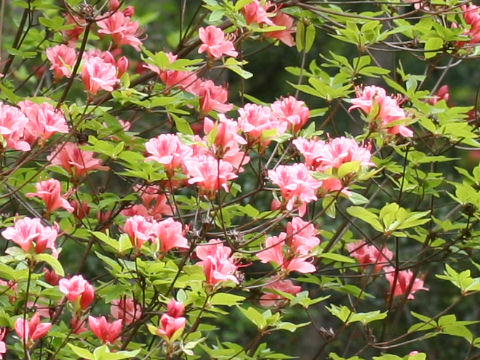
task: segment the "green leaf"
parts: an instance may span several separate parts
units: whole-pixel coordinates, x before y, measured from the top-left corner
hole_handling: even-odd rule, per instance
[[[49,254],[43,253],[39,254],[34,254],[34,259],[38,262],[46,262],[55,272],[57,274],[63,277],[65,276],[65,274],[63,268],[61,264],[56,258]]]
[[[337,172],[337,177],[342,178],[349,174],[358,172],[360,168],[360,162],[358,161],[350,161],[352,162],[347,162],[342,164],[338,169]]]
[[[309,52],[314,43],[315,39],[316,31],[315,27],[313,24],[309,24],[306,29],[305,40],[305,52]]]
[[[107,345],[102,345],[104,346],[99,347],[94,350],[94,360],[112,360],[131,359],[131,358],[136,356],[141,350],[142,349],[139,349],[131,351],[124,351],[110,352],[109,347],[108,349]]]
[[[265,318],[262,313],[259,312],[259,311],[252,307],[250,307],[247,309],[241,308],[243,307],[238,306],[239,310],[243,313],[244,316],[254,324],[261,330],[266,328],[267,324],[267,320]]]
[[[296,37],[295,39],[297,51],[300,52],[304,49],[305,26],[305,25],[303,21],[298,21],[296,27]]]
[[[369,202],[369,199],[358,193],[352,192],[351,191],[347,198],[355,205],[360,205],[365,204]]]
[[[178,115],[173,114],[169,114],[174,118],[176,128],[180,133],[188,135],[193,135],[194,133],[190,126],[189,122],[185,119],[177,116]]]
[[[241,67],[246,63],[246,61],[240,62],[230,57],[225,60],[224,65],[230,70],[234,72],[240,76],[245,79],[250,79],[253,75],[252,73],[245,70]]]
[[[75,354],[82,358],[88,359],[89,360],[93,360],[95,359],[94,355],[87,350],[76,346],[71,344],[72,343],[67,343],[67,344]]]
[[[234,10],[235,9],[237,11],[241,10],[244,7],[254,1],[252,0],[238,0],[235,4]]]
[[[210,301],[211,305],[222,305],[231,306],[236,305],[241,302],[245,299],[245,297],[237,295],[225,293],[218,293],[214,295],[213,295]]]
[[[306,326],[310,324],[310,322],[297,324],[292,323],[288,322],[279,322],[275,327],[276,330],[286,330],[291,332],[295,332],[298,328]]]
[[[320,258],[324,258],[338,262],[347,263],[354,263],[355,261],[353,258],[339,254],[335,253],[323,253],[319,255]]]
[[[348,208],[347,207],[347,212],[351,215],[360,219],[366,222],[371,225],[374,229],[381,232],[383,231],[383,227],[379,220],[377,215],[366,209],[358,206],[353,206]]]
[[[425,55],[425,59],[428,59],[436,56],[437,54],[438,53],[442,51],[443,45],[443,41],[441,38],[435,37],[431,37],[426,41],[424,51],[425,49],[424,57]]]
[[[106,234],[102,232],[94,231],[90,232],[98,239],[111,247],[116,250],[119,248],[119,242],[116,240],[111,238]]]

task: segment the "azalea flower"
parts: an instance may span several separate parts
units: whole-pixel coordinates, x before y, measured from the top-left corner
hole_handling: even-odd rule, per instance
[[[221,29],[214,26],[209,26],[205,28],[199,28],[199,38],[202,42],[202,44],[199,48],[198,53],[206,52],[212,59],[217,59],[223,56],[224,54],[229,56],[234,57],[238,56],[238,52],[235,49],[232,41],[225,39],[225,33]]]
[[[21,317],[16,319],[14,327],[17,335],[26,342],[30,344],[34,341],[43,337],[47,334],[50,329],[52,325],[51,323],[40,323],[40,315],[37,313],[35,313],[31,320],[25,320]]]
[[[98,317],[88,316],[88,323],[91,330],[97,338],[99,338],[102,343],[107,344],[113,344],[120,335],[123,327],[121,319],[112,322],[108,322],[104,316]]]
[[[50,249],[54,257],[58,257],[58,251],[55,246],[55,241],[58,235],[58,231],[55,227],[47,226],[43,226],[39,218],[35,218],[24,217],[24,218],[15,220],[14,225],[5,229],[2,233],[2,235],[5,239],[13,241],[22,248],[25,252],[29,252],[32,248],[37,254],[42,253],[47,249]]]
[[[385,271],[385,276],[390,285],[390,294],[393,290],[393,295],[394,297],[407,294],[408,291],[407,299],[411,300],[415,298],[414,293],[421,290],[430,290],[424,286],[424,282],[421,278],[415,277],[411,270],[406,270],[398,271],[392,267],[387,267],[383,270]]]
[[[364,240],[347,244],[347,249],[352,257],[356,259],[358,263],[362,265],[362,269],[365,270],[368,265],[374,265],[374,272],[377,273],[386,265],[393,259],[393,254],[388,248],[384,248],[378,249],[376,246],[367,244]]]
[[[47,160],[50,161],[51,165],[58,165],[64,168],[68,172],[76,177],[81,177],[91,171],[96,170],[108,170],[108,167],[102,166],[102,160],[94,158],[94,153],[89,151],[79,149],[78,143],[67,142],[57,146],[49,156],[47,156]]]
[[[94,298],[95,294],[94,288],[88,281],[84,279],[82,275],[76,275],[69,279],[61,279],[59,282],[59,290],[66,295],[68,300],[74,303],[78,300],[78,304],[82,310],[86,309],[90,305]]]
[[[105,61],[99,57],[93,56],[91,57],[87,57],[82,69],[81,76],[83,82],[87,92],[92,95],[94,95],[101,89],[107,91],[112,91],[119,81],[117,74],[117,70],[116,66]]]
[[[54,72],[54,76],[56,79],[60,79],[64,77],[70,77],[72,73],[72,70],[77,60],[77,54],[74,48],[63,44],[61,44],[50,48],[46,49],[46,55],[51,64],[50,69]]]
[[[298,163],[291,165],[279,165],[276,169],[268,171],[268,176],[272,182],[280,187],[282,197],[286,202],[286,210],[292,210],[297,206],[299,209],[299,215],[302,216],[306,213],[306,205],[311,202],[317,200],[316,193],[323,183],[313,178],[305,164]]]
[[[38,182],[36,185],[36,192],[26,194],[27,197],[38,197],[44,201],[46,208],[48,214],[62,207],[68,211],[73,213],[74,209],[68,201],[61,196],[61,185],[59,181],[55,179],[49,179],[49,180]]]
[[[237,266],[231,256],[231,249],[223,245],[221,241],[217,239],[211,239],[208,244],[202,244],[198,245],[195,251],[198,258],[202,260],[196,264],[203,268],[207,284],[211,285],[215,285],[221,282],[229,280],[238,284],[239,283],[238,279],[234,275],[237,269]]]
[[[18,105],[27,118],[28,122],[25,127],[24,132],[24,139],[31,145],[38,141],[39,143],[43,143],[56,133],[68,133],[69,129],[62,111],[57,109],[52,105],[50,103],[46,102],[40,104],[34,103],[28,100],[25,100],[18,103]]]
[[[110,35],[113,42],[117,45],[131,45],[135,50],[140,51],[140,45],[142,45],[142,41],[138,38],[141,34],[138,22],[131,20],[129,16],[126,16],[124,12],[116,11],[105,19],[97,22],[99,29],[98,33]]]

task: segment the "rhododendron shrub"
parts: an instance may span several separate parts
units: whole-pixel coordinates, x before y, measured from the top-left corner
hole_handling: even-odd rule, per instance
[[[480,12],[477,4],[455,1],[388,1],[333,2],[274,0],[78,1],[1,1],[0,11],[0,359],[52,360],[57,359],[304,359],[363,360],[479,359],[480,355],[479,295],[480,143],[476,62],[480,49]]]

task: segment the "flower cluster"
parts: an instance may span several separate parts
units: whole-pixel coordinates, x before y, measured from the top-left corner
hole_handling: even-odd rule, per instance
[[[74,212],[74,209],[66,199],[62,197],[61,192],[61,183],[57,180],[52,178],[48,180],[39,182],[36,185],[36,192],[26,194],[27,197],[37,197],[43,200],[48,214],[60,208],[63,208],[70,212]]]
[[[44,226],[39,218],[35,218],[23,217],[25,218],[15,220],[14,226],[9,227],[2,231],[2,236],[6,239],[12,241],[21,247],[26,252],[43,253],[46,249],[50,249],[54,257],[58,257],[58,251],[55,245],[55,240],[57,239],[58,233],[57,228],[50,226]]]
[[[15,150],[28,151],[38,142],[41,146],[53,135],[57,133],[68,133],[69,129],[63,114],[60,110],[56,110],[50,103],[46,102],[39,104],[27,100],[18,103],[19,108],[12,106],[0,103],[0,136],[2,136],[7,146]]]
[[[202,44],[197,51],[200,53],[206,52],[208,56],[214,59],[218,59],[224,55],[227,55],[233,57],[237,57],[238,53],[235,49],[232,41],[225,39],[225,34],[221,29],[214,26],[209,26],[205,28],[199,28],[199,38],[202,42]]]
[[[259,1],[260,0],[254,0],[242,8],[242,12],[248,25],[249,24],[256,23],[262,26],[264,25],[273,26],[282,26],[286,29],[275,31],[265,32],[264,36],[279,40],[287,46],[295,46],[295,41],[292,35],[294,32],[293,27],[294,19],[290,16],[280,11],[276,12],[278,8],[268,1],[263,7]]]
[[[385,89],[375,86],[367,86],[362,89],[357,89],[357,97],[351,100],[352,105],[349,110],[359,108],[366,114],[367,114],[373,130],[380,129],[388,134],[394,135],[399,134],[405,137],[413,137],[413,132],[407,126],[395,124],[400,120],[407,118],[405,111],[398,105],[398,100],[387,95]]]
[[[134,247],[140,249],[145,242],[150,241],[163,253],[164,253],[174,248],[181,248],[185,249],[189,248],[187,240],[183,235],[182,227],[181,223],[170,218],[160,221],[153,220],[149,221],[144,217],[140,215],[136,215],[127,219],[123,227],[123,231],[128,235]]]
[[[89,172],[95,170],[108,170],[108,167],[102,166],[102,160],[94,158],[94,154],[93,152],[80,149],[78,144],[70,142],[66,142],[57,146],[47,158],[51,165],[56,165],[60,166],[73,176],[76,178],[80,178]]]
[[[36,312],[31,319],[27,320],[22,318],[18,318],[15,322],[15,331],[19,338],[23,340],[27,345],[27,347],[31,346],[35,340],[37,340],[45,336],[49,331],[52,326],[52,323],[40,323],[40,315]]]
[[[231,249],[223,245],[221,241],[217,239],[212,239],[206,244],[199,244],[196,249],[195,252],[197,256],[201,261],[196,264],[202,267],[206,278],[206,283],[210,285],[215,285],[224,281],[230,280],[238,284],[239,282],[235,274],[237,270],[237,264],[231,255],[232,251]]]
[[[313,201],[317,200],[317,190],[322,186],[322,182],[316,179],[312,176],[312,172],[308,169],[306,165],[302,163],[298,163],[291,165],[279,165],[276,169],[268,171],[268,175],[272,182],[280,188],[282,198],[286,204],[286,209],[290,211],[298,207],[299,215],[302,216],[306,213],[307,204]]]
[[[257,257],[264,263],[272,262],[278,265],[284,272],[288,273],[292,271],[296,271],[302,273],[311,273],[316,270],[315,266],[311,263],[313,249],[320,244],[320,240],[317,236],[317,231],[313,224],[305,221],[297,217],[287,224],[287,233],[283,232],[276,236],[267,237],[265,244],[265,249],[257,253]]]
[[[162,336],[165,340],[169,342],[173,341],[180,336],[184,329],[186,324],[186,318],[182,316],[184,314],[185,308],[183,303],[172,299],[167,305],[167,313],[162,315],[159,322],[159,326],[157,331],[158,335]]]
[[[463,34],[471,38],[468,43],[472,44],[476,44],[480,42],[480,15],[478,6],[474,5],[467,5],[465,4],[461,6],[464,22],[470,26],[470,28],[465,30]],[[460,44],[464,44],[466,42],[461,42]]]
[[[69,279],[61,279],[58,284],[61,292],[64,293],[68,300],[73,303],[75,308],[81,310],[85,310],[92,302],[94,298],[95,294],[94,288],[89,282],[84,279],[82,275],[76,275]]]
[[[368,266],[373,265],[373,272],[377,275],[383,268],[386,279],[390,285],[390,292],[394,297],[407,294],[407,299],[414,299],[414,292],[421,290],[427,290],[429,289],[424,287],[424,281],[420,278],[416,277],[411,270],[397,270],[392,266],[386,266],[390,265],[393,259],[393,253],[386,247],[379,248],[373,244],[369,244],[364,241],[358,241],[347,244],[347,249],[352,257],[354,257],[361,266],[364,271]]]

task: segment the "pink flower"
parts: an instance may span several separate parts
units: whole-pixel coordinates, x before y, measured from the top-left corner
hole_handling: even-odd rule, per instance
[[[247,143],[245,139],[238,134],[239,130],[238,122],[227,118],[223,114],[219,114],[218,117],[219,121],[215,123],[207,117],[204,118],[204,131],[205,133],[204,142],[209,143],[209,138],[215,133],[215,138],[213,143],[210,148],[211,152],[216,158],[225,160],[231,164],[236,169],[240,171],[243,170],[242,166],[249,162],[250,158],[246,154],[246,153],[240,150],[241,146]]]
[[[49,268],[44,267],[43,270],[45,281],[46,282],[51,285],[54,286],[58,285],[61,278],[60,275],[56,274],[55,271],[51,270],[47,269]]]
[[[140,249],[144,243],[154,238],[153,230],[154,232],[154,223],[147,220],[142,216],[137,215],[128,218],[123,227],[123,231],[128,235],[131,241],[133,246]]]
[[[224,54],[233,57],[237,57],[238,53],[235,49],[232,41],[226,40],[225,37],[225,33],[221,29],[214,26],[209,26],[205,28],[199,28],[199,38],[202,42],[202,44],[199,48],[198,53],[202,53],[206,51],[210,58],[217,59],[223,56]]]
[[[186,159],[190,158],[194,151],[188,146],[181,142],[177,135],[169,134],[162,134],[155,138],[150,139],[145,145],[147,151],[149,155],[145,160],[153,160],[163,165],[168,174],[172,175],[175,170],[183,165]]]
[[[429,100],[428,102],[433,105],[444,99],[447,104],[450,98],[449,86],[447,85],[442,85],[438,90]]]
[[[268,146],[268,145],[274,137],[283,134],[287,129],[288,123],[279,119],[276,115],[272,113],[271,109],[268,107],[255,104],[247,104],[238,110],[240,115],[238,119],[238,123],[241,130],[246,134],[250,140],[263,146]]]
[[[147,213],[151,216],[156,219],[160,219],[165,215],[173,215],[172,208],[169,204],[167,196],[163,192],[158,186],[151,185],[145,188],[141,191],[140,197],[142,201],[144,207],[147,208]],[[136,190],[142,189],[137,187]]]
[[[229,280],[238,284],[238,280],[234,275],[237,269],[237,266],[231,256],[231,249],[223,245],[219,239],[211,239],[208,244],[200,244],[195,251],[198,258],[202,260],[196,264],[203,268],[207,284],[212,285]]]
[[[157,331],[159,335],[166,337],[167,339],[171,339],[178,330],[179,334],[184,328],[186,324],[186,319],[183,317],[173,317],[167,314],[163,314],[160,319],[159,323],[159,327]]]
[[[217,86],[213,81],[209,80],[202,81],[198,81],[193,84],[189,91],[190,92],[200,97],[200,107],[203,114],[207,114],[213,110],[218,112],[223,113],[227,112],[233,109],[233,104],[226,103],[228,100],[228,93],[227,89],[221,86]]]
[[[18,103],[18,105],[27,118],[28,122],[24,131],[24,137],[27,142],[32,145],[38,140],[41,144],[47,140],[56,133],[69,133],[69,128],[62,112],[49,103],[45,102],[41,104],[37,104],[27,100]]]
[[[23,138],[25,129],[28,123],[28,120],[22,112],[18,108],[0,103],[0,134],[6,142],[7,146],[15,150],[28,151],[31,149],[30,145]]]
[[[322,152],[318,153],[316,159],[315,159],[317,171],[325,171],[332,168],[338,168],[342,165],[349,162],[359,162],[361,166],[367,167],[376,165],[371,161],[371,156],[370,148],[361,146],[353,139],[344,137],[339,137],[330,140],[324,147]]]
[[[265,250],[258,252],[256,256],[264,263],[273,262],[280,266],[286,272],[296,271],[302,273],[313,273],[316,269],[314,265],[307,261],[307,256],[298,256],[288,252],[288,248],[285,249],[285,255],[284,252],[285,241],[287,234],[283,232],[278,236],[271,236],[266,239]]]
[[[290,16],[282,12],[278,12],[276,16],[271,19],[275,26],[283,26],[286,28],[283,30],[268,32],[263,33],[265,36],[280,40],[282,42],[287,46],[291,47],[295,45],[295,41],[292,35],[295,31],[293,28],[294,19]]]
[[[4,288],[6,289],[2,289],[2,293],[6,293],[10,295],[8,297],[10,303],[13,304],[15,303],[17,294],[18,292],[18,285],[15,281],[11,280],[7,281],[0,279],[0,286],[6,287]]]
[[[5,342],[3,341],[6,334],[6,328],[2,328],[4,329],[0,330],[0,359],[4,359],[3,354],[5,354],[7,349],[6,346]]]
[[[276,25],[268,18],[267,10],[262,6],[258,0],[254,0],[242,8],[242,13],[244,16],[247,24],[255,23],[262,24],[266,24],[272,26]]]
[[[298,101],[295,97],[291,96],[290,97],[281,99],[274,102],[271,106],[272,111],[275,116],[282,121],[288,122],[288,126],[294,133],[299,131],[305,124],[308,120],[310,112],[308,108],[303,101]]]
[[[393,253],[387,248],[378,249],[375,245],[369,245],[364,241],[360,241],[356,242],[347,244],[347,249],[352,257],[356,259],[358,263],[362,265],[362,269],[365,270],[368,265],[374,265],[374,272],[377,273],[386,265],[391,261],[393,257]]]
[[[237,178],[237,176],[233,171],[233,166],[228,162],[220,160],[208,155],[199,155],[199,156],[192,158],[186,160],[185,165],[189,177],[188,184],[197,184],[201,192],[208,195],[213,195],[222,187],[228,192],[229,190],[228,185],[228,181]]]
[[[169,303],[167,305],[167,314],[173,317],[180,317],[184,314],[185,308],[183,302],[176,301],[175,299],[171,299]]]
[[[55,179],[51,179],[49,180],[43,181],[36,184],[36,193],[27,193],[26,196],[29,197],[38,197],[43,200],[45,204],[47,212],[48,213],[52,212],[62,207],[68,211],[73,213],[74,209],[68,201],[61,196],[61,185],[59,181]]]
[[[107,170],[109,168],[101,165],[102,161],[98,159],[94,158],[94,153],[89,151],[81,150],[76,143],[67,142],[57,146],[51,154],[47,156],[47,160],[50,161],[51,165],[58,165],[64,168],[64,169],[75,177],[79,178],[91,171],[96,170]]]
[[[85,201],[81,201],[80,203],[76,200],[74,200],[70,202],[70,203],[73,208],[74,209],[73,214],[78,220],[81,220],[87,216],[90,212],[90,208],[87,202]]]
[[[292,142],[297,149],[299,153],[303,156],[306,166],[311,170],[315,170],[317,165],[317,159],[320,155],[326,151],[325,146],[326,148],[326,143],[320,140],[320,141],[312,139],[308,140],[300,137],[292,141]]]
[[[80,334],[85,332],[89,330],[85,327],[86,322],[85,319],[79,318],[74,315],[73,315],[70,322],[70,329],[71,327],[73,333],[76,334]]]
[[[179,248],[188,249],[189,247],[187,240],[183,235],[183,232],[181,223],[172,219],[173,218],[169,218],[154,224],[152,229],[153,235],[154,233],[155,241],[159,241],[160,251],[164,253],[173,248]]]
[[[304,255],[308,255],[312,250],[312,249],[320,244],[320,240],[317,236],[317,231],[313,224],[309,222],[303,220],[299,217],[294,217],[292,221],[288,223],[286,228],[287,234],[287,242],[291,248],[295,251],[296,254]]]
[[[26,217],[19,220],[15,220],[14,226],[9,227],[2,232],[3,237],[14,242],[22,248],[25,252],[29,252],[33,246],[35,253],[42,253],[47,249],[51,249],[53,257],[58,257],[58,252],[55,246],[55,241],[58,235],[57,228],[42,225],[40,219],[36,218],[33,219]]]
[[[119,336],[122,330],[122,320],[117,320],[109,323],[104,316],[98,317],[88,316],[88,323],[91,330],[104,344],[110,344],[114,343]]]
[[[268,175],[272,182],[280,187],[282,197],[287,202],[286,209],[291,210],[298,206],[300,216],[304,216],[306,209],[306,205],[312,201],[317,200],[316,193],[321,186],[321,182],[313,178],[305,164],[299,163],[291,165],[280,165],[274,170],[269,170]]]
[[[129,325],[137,321],[141,318],[142,314],[142,309],[140,305],[134,300],[129,298],[123,297],[124,298],[113,300],[111,304],[110,312],[113,318],[122,320],[122,324]]]
[[[116,76],[119,80],[123,74],[127,71],[129,64],[128,60],[124,55],[117,60],[116,61],[113,53],[109,51],[102,51],[98,49],[93,49],[87,51],[84,57],[85,60],[96,57],[100,58],[106,63],[113,65],[116,69]]]
[[[101,89],[108,91],[112,91],[119,81],[117,77],[117,67],[99,57],[93,56],[91,57],[87,57],[82,69],[81,76],[83,82],[87,92],[91,95],[94,95]]]
[[[78,40],[80,35],[84,32],[84,27],[77,25],[79,24],[84,25],[86,24],[82,24],[83,20],[78,18],[74,18],[71,14],[67,12],[64,16],[66,20],[66,25],[72,25],[72,29],[68,30],[62,30],[62,34],[64,39],[68,41],[68,45],[71,46],[75,46],[76,41]]]
[[[79,306],[82,310],[86,309],[92,302],[95,294],[93,286],[80,275],[76,275],[69,279],[61,279],[59,283],[59,288],[61,292],[65,294],[68,300],[74,303],[78,301]]]
[[[191,86],[197,81],[197,77],[194,72],[173,70],[166,70],[162,71],[157,66],[150,64],[144,64],[144,67],[156,73],[160,78],[165,85],[169,88],[176,86],[188,91]],[[174,63],[177,59],[177,55],[170,52],[166,53],[170,64]]]
[[[52,325],[51,323],[40,323],[40,315],[36,312],[33,317],[29,321],[22,318],[17,318],[14,325],[16,334],[22,339],[26,342],[34,341],[43,337],[47,334],[50,329]]]
[[[223,114],[219,114],[218,118],[218,122],[214,123],[212,120],[207,117],[204,118],[204,124],[203,129],[206,136],[213,130],[215,130],[215,135],[214,144],[218,147],[224,149],[231,148],[238,144],[243,145],[247,143],[245,139],[239,134],[239,125],[236,121],[229,119]]]
[[[77,54],[74,48],[63,44],[46,49],[46,55],[51,64],[50,68],[54,73],[55,79],[60,79],[64,77],[70,77],[74,66],[77,60]]]
[[[27,306],[29,309],[34,311],[40,315],[40,317],[49,318],[51,318],[55,313],[55,307],[49,305],[50,301],[49,299],[43,297],[39,297],[34,301],[29,301],[27,302]]]
[[[357,98],[351,100],[352,105],[349,109],[349,111],[356,108],[360,108],[365,113],[374,121],[378,120],[380,122],[379,126],[389,134],[400,134],[406,137],[413,137],[413,132],[408,127],[401,125],[389,126],[390,123],[396,121],[406,118],[406,115],[404,111],[398,104],[397,100],[387,95],[383,88],[375,86],[367,86],[362,90],[357,90]],[[372,109],[375,109],[376,113],[371,113]]]
[[[407,298],[410,300],[415,298],[414,295],[415,292],[421,290],[427,290],[429,289],[424,287],[424,280],[414,276],[413,272],[410,270],[397,271],[394,267],[387,267],[383,270],[385,271],[385,276],[390,285],[390,294],[393,290],[393,296],[397,296],[407,294],[407,292],[410,288]]]
[[[463,13],[463,17],[466,23],[470,25],[470,29],[465,30],[463,33],[471,38],[467,43],[474,44],[480,42],[480,17],[479,10],[478,6],[474,5],[465,5],[464,3],[461,7]],[[466,42],[459,42],[459,45],[462,45]]]
[[[291,280],[278,280],[264,287],[263,289],[275,290],[295,295],[301,290],[301,286],[295,286]],[[261,296],[260,301],[260,305],[266,307],[270,307],[275,306],[279,304],[287,299],[281,295],[273,292],[266,292]]]
[[[142,45],[142,41],[138,38],[141,34],[138,22],[134,21],[131,21],[130,17],[126,16],[123,12],[119,11],[115,12],[107,18],[96,23],[100,29],[98,33],[110,35],[113,42],[117,45],[131,45],[135,50],[140,51],[140,45]]]

